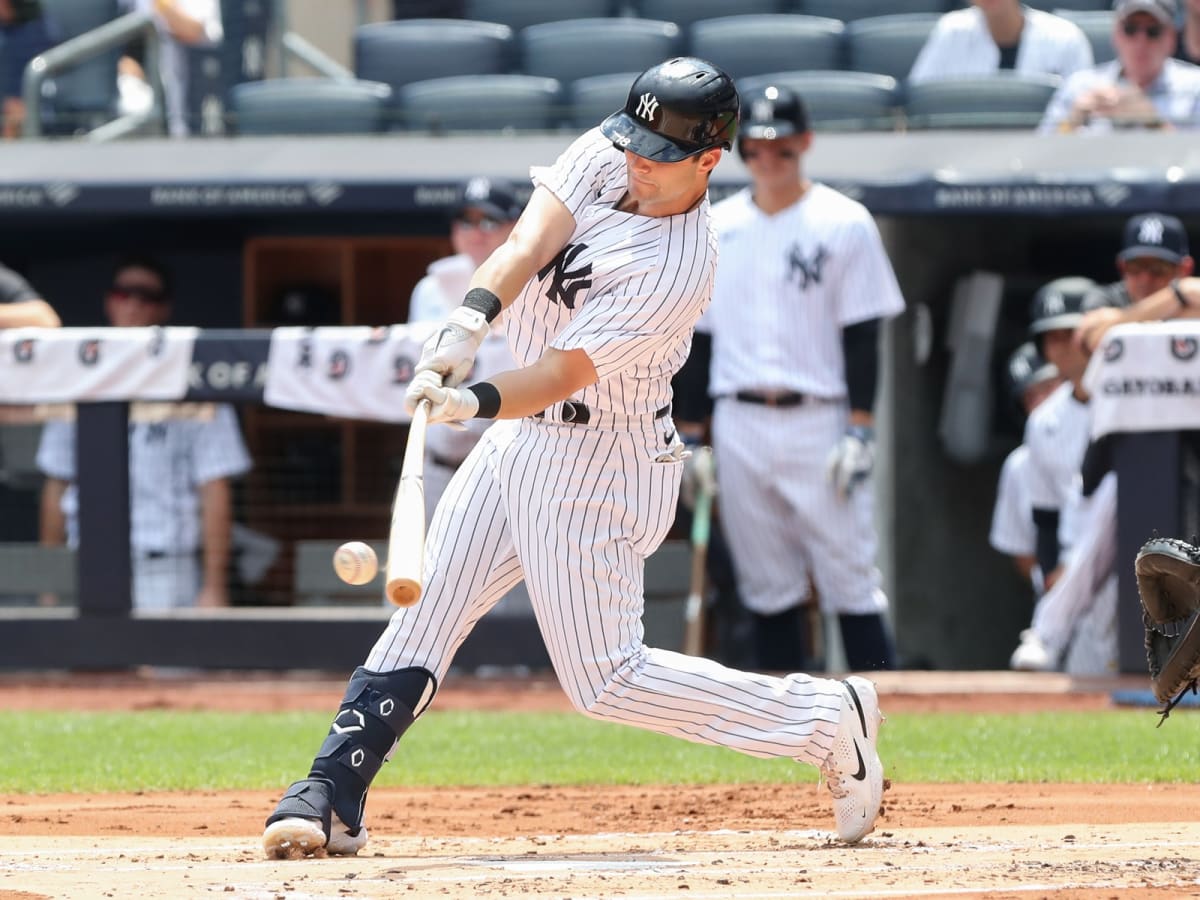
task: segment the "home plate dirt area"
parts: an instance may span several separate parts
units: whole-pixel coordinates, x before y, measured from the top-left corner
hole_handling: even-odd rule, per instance
[[[0,798],[0,900],[223,897],[268,900],[363,897],[664,898],[904,897],[923,898],[1200,898],[1200,785],[910,785],[893,783],[875,833],[850,849],[832,839],[828,793],[812,783],[795,785],[468,788],[374,790],[369,805],[370,842],[359,857],[269,862],[258,845],[263,821],[277,798],[275,791],[10,796]],[[0,707],[114,709],[331,710],[342,696],[343,680],[312,675],[281,678],[242,674],[173,682],[126,676],[0,677]],[[1056,675],[910,672],[878,675],[882,707],[887,713],[943,710],[1109,709],[1114,686],[1144,687],[1145,678],[1081,683]],[[439,693],[439,708],[567,709],[565,699],[553,681],[456,678]]]

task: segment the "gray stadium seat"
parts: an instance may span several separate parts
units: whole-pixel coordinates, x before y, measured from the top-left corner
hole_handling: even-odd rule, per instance
[[[1041,74],[1021,74],[1006,72],[986,77],[926,82],[907,86],[905,108],[909,127],[913,129],[958,128],[1033,128],[1037,126],[1051,97],[1062,80],[1057,76]]]
[[[91,129],[113,118],[116,112],[117,94],[116,68],[120,51],[114,50],[91,57],[77,66],[43,83],[42,129],[46,133],[70,133]],[[57,23],[60,41],[66,41],[109,22],[120,14],[116,0],[42,0],[42,8],[47,17]]]
[[[592,76],[572,82],[567,88],[568,121],[576,128],[589,128],[595,126],[611,113],[623,108],[632,84],[640,72],[625,72]]]
[[[498,74],[511,70],[514,40],[512,29],[502,24],[446,19],[414,19],[374,23],[358,27],[354,34],[354,67],[357,78],[387,84],[395,90],[411,82],[443,77],[479,74]]]
[[[386,85],[374,82],[311,78],[285,78],[236,84],[229,94],[229,115],[232,132],[241,135],[287,134],[328,134],[371,133],[384,131],[388,122],[392,90]]]
[[[895,128],[901,100],[898,81],[890,76],[850,71],[789,71],[756,76],[740,80],[736,86],[743,95],[773,84],[790,89],[802,98],[815,131],[891,130]]]
[[[935,13],[914,13],[882,16],[863,19],[849,23],[846,29],[846,43],[849,69],[888,75],[902,81],[906,79],[916,58],[940,16]]]
[[[612,0],[466,0],[463,11],[465,19],[505,24],[516,32],[531,25],[570,19],[603,17],[615,15],[617,4]]]
[[[942,14],[948,10],[947,0],[789,0],[788,11],[800,14],[838,18],[846,22],[854,21],[859,19],[894,14],[933,13]]]
[[[692,24],[689,34],[689,53],[714,63],[736,79],[777,71],[808,69],[828,70],[842,68],[842,44],[844,25],[836,19],[781,14],[732,16],[703,20]]]
[[[782,7],[785,0],[737,0],[736,4],[725,0],[635,0],[633,7],[637,15],[643,18],[671,21],[679,25],[681,29],[687,29],[696,21],[729,15],[734,9],[739,14],[771,14],[785,11]]]
[[[526,74],[559,79],[564,84],[590,76],[615,72],[640,71],[679,54],[682,49],[682,36],[679,27],[670,22],[628,18],[595,18],[546,23],[525,28],[519,34],[521,69]]]
[[[1113,14],[1112,10],[1100,11],[1081,11],[1056,8],[1055,12],[1075,23],[1084,31],[1092,47],[1095,63],[1099,64],[1113,60],[1116,55],[1112,42]]]
[[[398,128],[432,131],[437,133],[459,131],[543,131],[558,128],[563,117],[561,84],[554,79],[518,74],[449,77],[411,83],[398,90]]]

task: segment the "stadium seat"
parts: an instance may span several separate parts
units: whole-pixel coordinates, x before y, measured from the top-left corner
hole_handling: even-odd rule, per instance
[[[948,10],[947,0],[789,0],[788,11],[800,14],[838,18],[846,22],[854,21],[859,19],[894,14],[933,13],[941,14]]]
[[[234,85],[229,94],[230,126],[235,134],[246,135],[375,133],[386,130],[392,91],[387,85],[374,82],[352,81],[318,78],[282,78]]]
[[[466,0],[464,7],[464,19],[505,24],[516,32],[531,25],[570,19],[608,17],[616,14],[618,4],[612,0],[514,0]]]
[[[916,58],[940,16],[935,13],[916,13],[880,16],[863,19],[849,23],[846,28],[846,40],[849,69],[888,75],[902,81],[906,80]]]
[[[544,131],[560,127],[563,117],[561,84],[555,79],[515,74],[448,77],[410,83],[399,90],[397,127],[410,130],[423,130],[439,133],[459,131]]]
[[[640,72],[625,72],[592,76],[572,82],[567,89],[568,120],[574,128],[589,128],[598,124],[611,113],[623,108],[630,88]]]
[[[682,52],[681,30],[673,22],[627,18],[594,18],[539,24],[523,29],[518,36],[522,71],[527,74],[557,79],[564,84],[593,75],[630,71],[640,72]]]
[[[1062,80],[1057,76],[1042,74],[1021,74],[1006,72],[991,76],[927,82],[907,86],[905,108],[909,129],[957,128],[964,129],[991,128],[1033,128],[1037,126],[1051,97]]]
[[[115,117],[118,94],[116,69],[120,51],[113,50],[90,57],[74,68],[43,82],[42,131],[48,134],[66,134],[89,130]],[[46,16],[57,24],[59,37],[64,42],[109,22],[120,14],[117,0],[42,0],[42,8]]]
[[[842,44],[844,25],[836,19],[780,14],[766,15],[728,16],[698,21],[691,26],[689,34],[689,53],[714,63],[736,79],[777,71],[807,69],[829,70],[842,68]]]
[[[355,74],[359,79],[384,83],[396,90],[411,82],[443,77],[505,73],[511,69],[514,41],[513,30],[502,24],[448,19],[413,19],[374,23],[358,27],[354,34]]]
[[[1112,42],[1113,14],[1111,10],[1101,11],[1082,11],[1066,9],[1055,9],[1056,13],[1078,25],[1084,32],[1091,44],[1095,63],[1099,64],[1115,60],[1116,53]]]
[[[784,0],[739,0],[735,4],[725,0],[635,0],[633,8],[639,17],[674,22],[685,30],[697,21],[729,15],[734,8],[739,14],[771,14],[785,11],[782,7]]]
[[[788,71],[755,76],[738,81],[738,90],[744,95],[773,84],[790,89],[802,98],[814,129],[821,131],[891,130],[895,128],[900,104],[899,83],[893,77],[869,73],[842,71]]]

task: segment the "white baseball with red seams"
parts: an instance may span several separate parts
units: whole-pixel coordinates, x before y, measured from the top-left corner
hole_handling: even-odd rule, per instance
[[[353,541],[344,543],[338,547],[334,554],[333,561],[334,568],[339,578],[350,585],[365,585],[374,579],[378,570],[378,560],[373,548],[362,542]]]

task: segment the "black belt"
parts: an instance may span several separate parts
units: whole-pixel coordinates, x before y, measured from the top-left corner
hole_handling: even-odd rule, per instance
[[[731,396],[740,402],[783,408],[798,406],[816,399],[810,395],[791,391],[771,392],[737,391]]]
[[[450,469],[456,469],[462,464],[462,460],[457,460],[442,456],[436,453],[430,452],[429,457],[430,462],[440,467]]]
[[[564,423],[577,424],[588,424],[592,417],[592,412],[585,404],[568,400],[561,403],[561,417]],[[668,404],[654,412],[653,419],[660,419],[670,414],[672,405]],[[532,414],[536,418],[545,418],[545,410]]]

